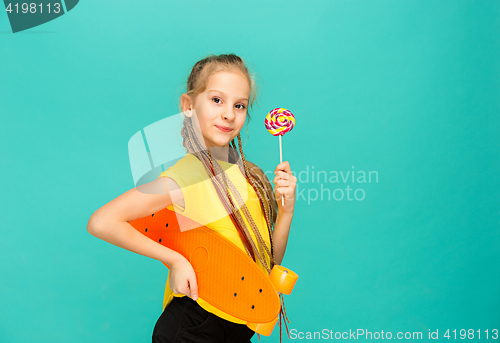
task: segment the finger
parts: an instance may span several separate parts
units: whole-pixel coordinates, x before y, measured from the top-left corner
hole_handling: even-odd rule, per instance
[[[286,197],[285,192],[286,194],[286,190],[283,188],[279,188],[281,189],[277,189],[277,195],[278,193],[277,199],[278,199],[282,197]]]
[[[277,171],[275,172],[276,176],[275,179],[277,180],[281,179],[286,180],[290,179],[293,175],[291,174],[289,174],[283,171]]]
[[[275,170],[276,171],[281,170],[286,172],[287,173],[291,172],[291,170],[290,165],[288,161],[281,162],[283,163],[278,164]]]
[[[198,289],[196,280],[196,276],[193,276],[193,277],[189,279],[189,281],[191,297],[193,300],[197,300],[198,296]]]
[[[285,189],[283,188],[277,188],[276,191],[276,195],[278,196],[275,196],[277,200],[281,199],[281,198],[284,194],[285,193]]]
[[[273,181],[275,186],[275,188],[279,185],[279,181],[285,181],[281,179],[279,179],[281,178],[277,176]]]
[[[286,187],[290,185],[290,181],[289,180],[279,179],[277,180],[276,181],[276,187]]]
[[[281,203],[281,201],[282,195],[278,192],[276,192],[275,198],[277,203],[279,203],[277,204]]]
[[[190,296],[190,291],[189,282],[186,278],[186,280],[181,289],[179,289],[179,294],[183,294],[187,296]]]

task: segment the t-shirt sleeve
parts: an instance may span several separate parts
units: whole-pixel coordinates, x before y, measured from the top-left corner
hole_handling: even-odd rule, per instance
[[[164,171],[157,177],[168,177],[175,181],[181,189],[184,200],[184,208],[175,202],[169,209],[174,210],[178,213],[202,225],[206,225],[227,216],[226,210],[221,204],[211,180],[207,175],[199,161],[195,157],[189,156],[179,161],[173,166]]]
[[[186,187],[186,183],[182,175],[181,168],[176,164],[177,165],[172,166],[166,170],[161,173],[158,177],[166,177],[170,178],[175,181],[181,190],[183,194],[184,199],[184,203],[186,206],[186,202],[187,202],[184,190]],[[176,203],[172,204],[174,205],[167,207],[172,210],[176,209],[175,210],[176,212],[183,213],[186,209],[180,205]]]

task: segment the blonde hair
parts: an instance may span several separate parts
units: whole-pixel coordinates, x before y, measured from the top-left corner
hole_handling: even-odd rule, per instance
[[[207,173],[211,178],[221,201],[225,207],[239,234],[248,255],[256,262],[256,256],[269,273],[275,264],[274,247],[272,232],[277,216],[277,204],[272,185],[263,171],[255,164],[246,160],[243,152],[240,133],[237,134],[238,144],[238,150],[234,139],[230,142],[229,151],[229,158],[237,162],[242,172],[257,194],[266,220],[271,246],[271,252],[267,247],[252,217],[238,192],[217,160],[213,158],[209,150],[203,148],[195,134],[191,117],[185,116],[181,133],[183,140],[183,145],[188,152],[196,156],[202,163]],[[207,88],[209,76],[221,71],[232,71],[241,72],[248,80],[251,92],[249,100],[250,108],[252,108],[257,96],[257,87],[254,77],[250,72],[241,58],[233,54],[227,54],[215,55],[211,54],[195,64],[188,78],[186,92],[194,102],[197,96]],[[238,203],[257,239],[257,245],[253,240],[240,212],[237,207]],[[270,265],[268,265],[264,255],[269,257]],[[229,188],[236,199],[228,192]],[[241,159],[237,156],[239,151]]]

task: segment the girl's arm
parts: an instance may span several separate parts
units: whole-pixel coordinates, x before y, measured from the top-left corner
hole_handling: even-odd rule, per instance
[[[87,227],[88,232],[94,236],[115,245],[133,252],[164,262],[170,266],[171,277],[170,284],[173,292],[191,296],[196,300],[197,294],[196,277],[188,260],[177,252],[154,241],[137,231],[129,222],[155,213],[183,199],[182,192],[171,178],[161,177],[150,183],[129,190],[111,201],[100,208],[91,215]]]
[[[180,191],[170,192],[167,184],[175,183],[169,179],[162,177],[150,183],[129,190],[111,201],[100,208],[91,215],[87,227],[88,232],[94,236],[115,245],[134,252],[166,263],[171,262],[179,258],[180,254],[172,250],[167,248],[143,235],[130,225],[128,222],[149,215],[169,206],[178,199]],[[171,186],[170,189],[175,188]]]
[[[287,244],[289,233],[290,228],[293,216],[293,212],[284,212],[278,211],[278,214],[275,226],[272,234],[273,234],[274,251],[275,259],[276,264],[281,265],[285,252]]]
[[[282,262],[286,248],[291,224],[293,216],[295,203],[295,194],[297,179],[292,172],[288,161],[284,161],[277,166],[274,173],[276,175],[273,181],[275,185],[275,195],[278,206],[278,212],[275,226],[273,232],[273,237],[275,261],[279,266]],[[284,205],[283,207],[281,198],[285,197]]]

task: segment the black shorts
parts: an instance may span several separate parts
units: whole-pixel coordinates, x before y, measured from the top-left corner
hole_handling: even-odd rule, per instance
[[[208,342],[249,343],[255,332],[249,328],[244,324],[233,323],[207,311],[201,307],[198,303],[187,296],[182,297],[174,297],[159,318],[154,328],[152,340],[153,343],[203,343]]]

